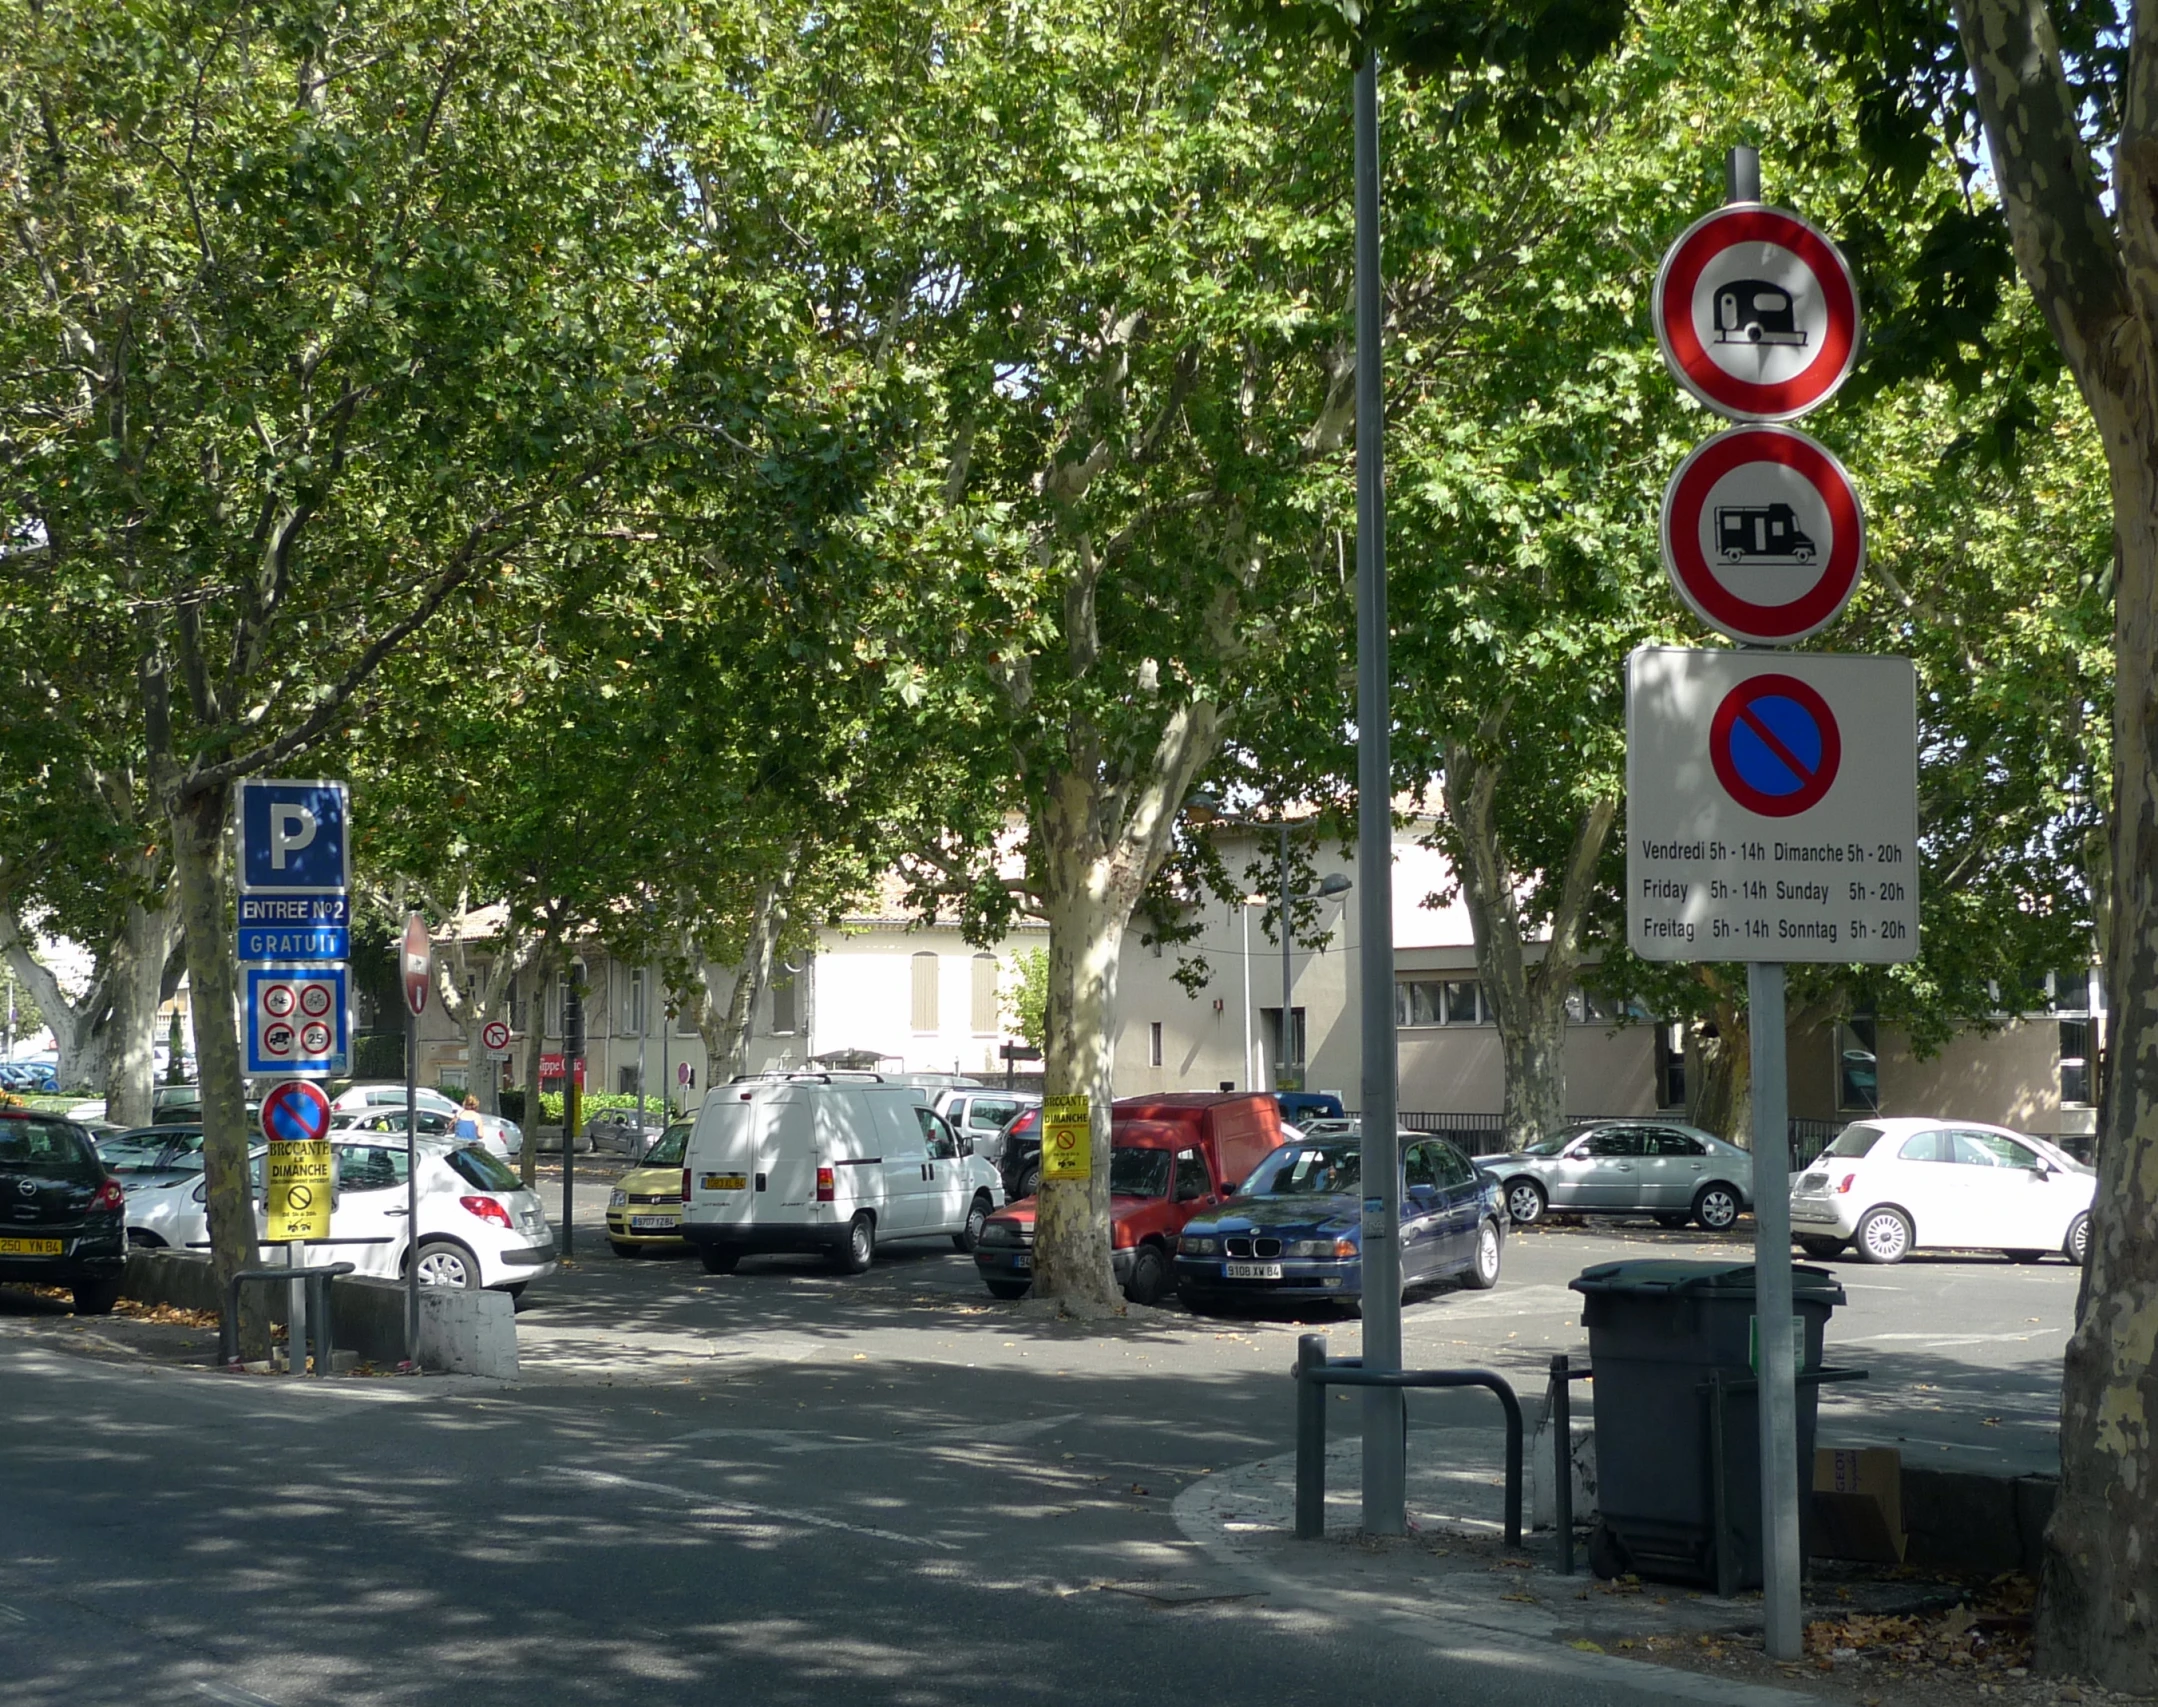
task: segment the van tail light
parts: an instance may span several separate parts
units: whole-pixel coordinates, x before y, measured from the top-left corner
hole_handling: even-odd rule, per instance
[[[692,1170],[687,1167],[682,1170],[681,1189],[681,1200],[686,1204],[690,1201],[692,1193]]]
[[[1851,1190],[1856,1178],[1855,1173],[1847,1173],[1834,1188],[1837,1194],[1848,1194]]]
[[[126,1204],[124,1189],[116,1178],[108,1176],[102,1181],[90,1205],[93,1212],[109,1212],[124,1211]]]
[[[490,1197],[472,1195],[459,1198],[461,1206],[468,1212],[481,1219],[507,1228],[512,1225],[511,1217],[504,1205]]]
[[[832,1203],[836,1201],[836,1178],[834,1168],[827,1166],[819,1166],[816,1171],[816,1201],[820,1203]]]

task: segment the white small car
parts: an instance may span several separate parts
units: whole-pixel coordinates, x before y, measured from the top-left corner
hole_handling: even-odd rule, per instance
[[[517,1176],[487,1149],[423,1136],[419,1140],[419,1272],[422,1283],[467,1289],[498,1288],[514,1295],[557,1269],[556,1238],[537,1194],[523,1188]],[[403,1136],[348,1131],[333,1134],[336,1179],[329,1239],[311,1246],[323,1262],[350,1261],[361,1275],[402,1277],[410,1244],[407,1234],[406,1150]],[[127,1224],[130,1245],[207,1251],[210,1245],[203,1179],[197,1176],[163,1188],[147,1188],[128,1199]],[[252,1151],[249,1167],[260,1236],[266,1225],[262,1204],[264,1147]]]
[[[332,1101],[333,1115],[394,1114],[401,1121],[407,1096],[404,1085],[384,1082],[366,1082],[350,1085]],[[523,1140],[519,1125],[500,1116],[473,1112],[481,1142],[503,1159],[521,1153]],[[448,1115],[453,1122],[465,1113],[460,1103],[439,1090],[420,1086],[415,1092],[414,1105],[419,1112]]]
[[[2055,1252],[2077,1266],[2085,1260],[2096,1174],[2016,1132],[1978,1122],[1929,1118],[1872,1118],[1849,1125],[1791,1186],[1790,1215],[1793,1235],[1803,1250],[1817,1258],[1833,1257],[1849,1245],[1868,1263],[1895,1264],[1917,1248],[1998,1249],[2017,1261],[2033,1262]]]

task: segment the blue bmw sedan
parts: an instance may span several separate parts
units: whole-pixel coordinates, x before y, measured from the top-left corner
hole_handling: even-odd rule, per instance
[[[1238,1195],[1186,1225],[1179,1240],[1175,1263],[1177,1291],[1188,1308],[1220,1308],[1233,1300],[1361,1301],[1361,1224],[1364,1189],[1357,1138],[1293,1141],[1275,1150],[1256,1168]],[[1473,1289],[1490,1289],[1500,1276],[1506,1218],[1497,1182],[1445,1140],[1403,1134],[1400,1244],[1404,1288],[1458,1275]]]

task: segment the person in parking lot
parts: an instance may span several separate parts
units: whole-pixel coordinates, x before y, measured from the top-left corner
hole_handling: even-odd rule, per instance
[[[476,1095],[468,1094],[464,1099],[461,1110],[455,1122],[452,1135],[458,1143],[476,1143],[481,1136],[478,1121],[479,1104]]]

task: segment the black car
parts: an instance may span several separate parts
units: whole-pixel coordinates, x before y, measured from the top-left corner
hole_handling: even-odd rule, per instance
[[[1019,1110],[1002,1129],[997,1164],[1007,1200],[1016,1201],[1035,1195],[1041,1185],[1042,1107],[1036,1104]]]
[[[0,1280],[71,1286],[78,1315],[109,1314],[119,1296],[126,1259],[125,1196],[121,1183],[105,1166],[87,1130],[65,1119],[21,1110],[0,1110]]]

